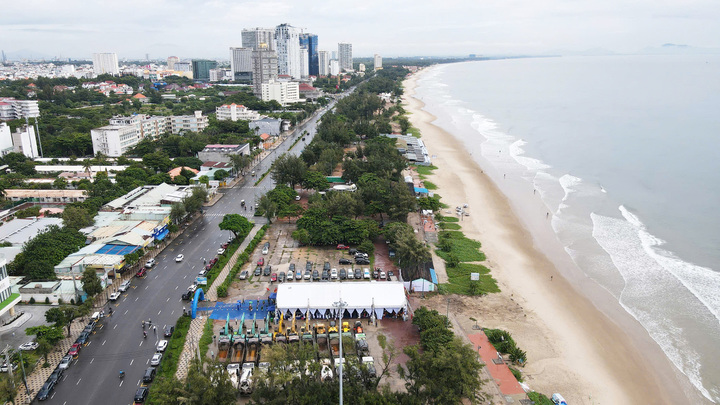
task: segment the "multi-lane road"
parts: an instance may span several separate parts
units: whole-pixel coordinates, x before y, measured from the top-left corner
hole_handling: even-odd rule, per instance
[[[156,348],[157,341],[161,340],[164,326],[174,324],[188,303],[181,301],[181,297],[203,266],[203,258],[210,260],[216,256],[216,251],[232,234],[228,231],[221,231],[218,226],[225,214],[238,213],[251,217],[253,212],[241,208],[240,201],[244,199],[249,206],[274,186],[271,176],[267,176],[255,187],[252,176],[245,182],[224,191],[225,195],[212,207],[205,208],[203,216],[194,222],[182,235],[177,238],[156,258],[158,264],[143,278],[134,278],[130,289],[113,304],[114,313],[100,322],[102,326],[92,336],[87,345],[65,373],[48,402],[52,404],[100,404],[107,405],[132,403],[135,392],[140,385],[143,374]],[[293,132],[276,150],[264,158],[254,169],[258,177],[267,171],[275,158],[286,152],[298,155],[315,134],[317,122],[323,113],[333,106],[333,102]],[[141,324],[143,320],[157,326],[157,335],[150,330],[147,338],[143,337]],[[305,130],[308,134],[288,152],[291,145]],[[174,259],[179,254],[184,254],[184,260],[177,264]],[[124,370],[126,375],[124,379],[119,378],[119,370]],[[265,219],[254,217],[255,223],[263,223]]]

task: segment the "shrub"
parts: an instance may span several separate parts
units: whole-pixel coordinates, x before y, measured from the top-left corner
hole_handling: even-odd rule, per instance
[[[363,242],[358,245],[357,250],[361,252],[367,253],[368,255],[372,255],[374,252],[374,247],[373,243],[369,240],[364,240]]]
[[[537,405],[554,405],[554,403],[548,397],[543,394],[536,392],[531,392],[527,394],[529,399],[531,399]]]
[[[29,304],[35,304],[36,300],[35,301],[34,297],[31,297],[29,301]]]
[[[228,288],[224,283],[217,287],[217,296],[223,298],[228,296]],[[229,276],[227,279],[231,279]]]
[[[45,304],[50,304],[50,300],[49,297],[46,297],[45,300]]]
[[[509,367],[510,370],[516,379],[517,381],[522,382],[523,380],[522,375],[520,371],[512,367]]]

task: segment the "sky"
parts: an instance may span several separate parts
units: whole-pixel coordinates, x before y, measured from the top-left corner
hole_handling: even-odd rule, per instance
[[[376,53],[386,57],[409,56],[443,56],[540,54],[601,48],[620,53],[632,53],[647,47],[657,47],[668,42],[706,48],[720,48],[720,2],[715,0],[390,0],[329,1],[159,0],[150,1],[128,0],[25,0],[4,3],[0,11],[0,49],[11,55],[90,59],[93,52],[116,52],[120,59],[139,58],[164,59],[168,56],[229,59],[229,46],[241,46],[241,29],[255,27],[271,28],[282,23],[287,23],[319,36],[319,50],[337,50],[337,42],[351,42],[355,57],[371,56]]]

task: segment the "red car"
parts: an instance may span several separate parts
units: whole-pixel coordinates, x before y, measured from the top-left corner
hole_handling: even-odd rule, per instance
[[[210,266],[214,266],[218,261],[218,258],[216,257],[212,259],[209,263]]]
[[[141,277],[145,276],[146,272],[145,268],[141,268],[136,274],[136,277]]]
[[[336,247],[336,249],[341,250],[346,250],[350,248],[349,246],[342,244],[338,244]]]
[[[270,280],[272,282],[276,282],[277,280],[277,273],[272,273]]]
[[[259,257],[261,258],[257,261],[257,265],[259,266],[263,266],[264,264],[264,259],[263,257]]]
[[[68,352],[68,356],[69,355],[73,356],[73,358],[77,357],[81,348],[81,344],[79,343],[74,343],[71,347]]]
[[[223,243],[221,246],[221,248],[226,249],[228,248],[229,244],[230,243]]]

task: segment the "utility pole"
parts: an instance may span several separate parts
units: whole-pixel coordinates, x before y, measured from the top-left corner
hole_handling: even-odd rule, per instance
[[[13,389],[15,389],[15,385],[13,373],[12,364],[9,357],[10,347],[11,346],[7,345],[4,351],[6,365],[7,363],[8,371],[13,387]]]
[[[23,375],[23,382],[25,386],[27,396],[30,397],[30,392],[27,383],[26,375],[24,367],[24,363],[22,355],[22,351],[19,351],[20,358],[20,362],[21,368]]]
[[[449,319],[449,310],[450,298],[447,298],[447,304],[446,317],[446,321],[448,327],[450,322]]]
[[[333,303],[333,307],[339,308],[339,320],[338,324],[339,344],[339,389],[339,405],[343,405],[343,351],[342,320],[344,309],[347,303],[342,300],[341,296],[337,302]]]

